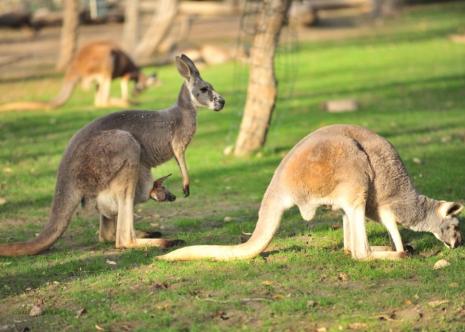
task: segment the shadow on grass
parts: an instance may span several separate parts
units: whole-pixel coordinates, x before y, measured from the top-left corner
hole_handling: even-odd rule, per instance
[[[308,97],[317,98],[326,97],[329,95],[366,94],[374,94],[378,91],[389,91],[393,89],[406,90],[414,87],[417,89],[426,85],[432,85],[431,89],[426,89],[422,88],[419,94],[422,98],[417,98],[414,96],[408,96],[413,100],[422,100],[426,95],[433,99],[435,95],[440,100],[447,96],[450,96],[451,92],[457,92],[457,98],[463,97],[462,89],[451,90],[450,84],[445,84],[450,82],[461,83],[456,85],[462,86],[465,85],[465,77],[461,74],[437,76],[427,78],[402,80],[393,81],[393,80],[362,86],[364,87],[349,87],[335,90],[332,86],[327,89],[319,89],[318,92],[312,93],[306,92],[288,97],[288,99],[293,99],[297,97]],[[332,75],[329,73],[334,73],[335,76],[340,74],[341,69],[337,68],[332,72],[325,72],[326,77]],[[353,68],[347,68],[347,71],[356,69]],[[379,68],[386,69],[385,65]],[[374,69],[372,65],[370,69]]]
[[[40,259],[49,261],[40,267],[27,268],[23,271],[4,275],[0,277],[0,297],[16,295],[26,291],[26,288],[39,288],[44,285],[56,281],[61,283],[79,279],[84,277],[88,277],[110,273],[117,273],[153,263],[155,256],[162,253],[160,250],[152,249],[146,251],[140,250],[122,250],[120,251],[112,249],[109,253],[101,252],[103,253],[90,257],[82,258],[79,256],[87,253],[80,251],[71,254],[72,258],[67,255],[64,257],[57,257],[57,255],[63,255],[63,252],[59,253],[55,249],[49,252],[41,255]],[[21,264],[28,265],[38,257],[22,257],[20,258],[7,258],[11,263],[17,265]],[[111,265],[106,262],[107,260],[116,261],[116,265]],[[64,259],[66,263],[58,263]],[[7,260],[1,258],[0,262]]]
[[[345,40],[323,41],[301,45],[301,51],[309,51],[317,49],[324,49],[328,50],[332,48],[336,49],[341,48],[353,47],[355,48],[371,46],[369,47],[384,46],[393,44],[397,45],[423,42],[435,39],[442,38],[446,39],[449,34],[456,32],[456,28],[453,26],[449,27],[442,27],[428,30],[427,32],[423,31],[410,31],[407,33],[397,33],[394,39],[391,35],[382,33],[363,38],[355,37],[357,38],[350,38]]]
[[[299,253],[305,251],[305,247],[303,246],[292,245],[292,246],[284,248],[285,249],[274,250],[263,252],[259,255],[261,257],[265,259],[271,256],[276,254],[291,253]]]

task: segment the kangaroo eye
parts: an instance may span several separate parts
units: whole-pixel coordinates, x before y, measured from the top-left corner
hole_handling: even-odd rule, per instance
[[[206,93],[208,91],[208,87],[204,87],[199,90],[203,93]]]

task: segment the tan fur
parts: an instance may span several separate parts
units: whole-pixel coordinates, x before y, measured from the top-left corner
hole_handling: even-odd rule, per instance
[[[263,198],[256,227],[251,237],[246,243],[235,246],[193,246],[180,249],[159,257],[165,260],[186,260],[206,258],[218,260],[243,259],[256,256],[268,245],[278,228],[283,211],[296,204],[305,220],[310,220],[314,217],[316,209],[322,205],[329,205],[343,210],[344,249],[357,259],[398,259],[406,257],[397,224],[418,231],[429,231],[449,246],[455,247],[462,241],[456,216],[463,207],[458,203],[439,201],[428,198],[417,193],[398,154],[388,141],[364,128],[350,125],[335,125],[322,128],[312,133],[298,143],[282,161],[276,170]],[[387,251],[382,248],[369,246],[365,226],[365,216],[383,224],[391,235],[396,251]]]
[[[63,81],[61,90],[57,96],[50,102],[15,102],[4,104],[0,106],[0,111],[15,110],[27,110],[57,108],[63,105],[70,97],[77,83],[81,80],[83,87],[88,87],[95,83],[97,87],[95,96],[94,105],[98,107],[117,106],[124,107],[129,105],[129,98],[128,85],[130,80],[135,81],[139,90],[142,90],[154,83],[154,78],[145,76],[127,53],[126,53],[115,44],[111,42],[103,41],[97,41],[85,45],[77,52],[67,69]],[[121,99],[111,99],[110,94],[111,80],[121,78]]]

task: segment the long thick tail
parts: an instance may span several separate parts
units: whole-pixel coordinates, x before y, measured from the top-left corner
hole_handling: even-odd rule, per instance
[[[67,78],[66,77],[59,93],[52,101],[48,102],[13,102],[0,105],[0,111],[23,110],[33,110],[44,109],[57,108],[65,104],[68,99],[70,98],[75,87],[79,80],[79,77]]]
[[[279,227],[283,212],[289,207],[285,200],[284,195],[277,193],[276,188],[272,181],[265,194],[260,207],[258,221],[250,239],[245,243],[237,245],[205,245],[191,246],[179,249],[162,256],[157,257],[158,259],[171,261],[180,260],[187,260],[208,259],[221,261],[245,259],[253,258],[262,252],[268,246]]]
[[[81,198],[78,192],[74,189],[63,186],[58,181],[48,223],[37,237],[27,242],[23,242],[0,245],[0,256],[12,256],[35,255],[51,247],[64,232],[68,226],[72,216],[79,203]]]
[[[60,107],[60,106],[64,105],[71,96],[73,92],[75,87],[79,80],[79,77],[66,77],[66,75],[61,89],[59,93],[53,100],[48,103],[49,107],[54,108]]]
[[[0,111],[25,110],[29,110],[46,109],[50,107],[49,103],[45,102],[10,102],[12,103],[8,103],[0,105]]]

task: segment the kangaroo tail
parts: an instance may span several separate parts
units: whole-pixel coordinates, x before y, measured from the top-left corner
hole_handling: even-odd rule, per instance
[[[285,202],[285,198],[277,194],[272,181],[265,194],[260,207],[258,221],[250,239],[245,243],[237,245],[205,245],[191,246],[179,249],[158,257],[158,259],[171,261],[180,260],[188,260],[207,259],[223,261],[245,259],[253,258],[262,252],[268,246],[279,227],[282,215],[285,210],[290,205]]]
[[[48,106],[52,108],[57,108],[65,104],[69,98],[70,98],[75,87],[79,80],[79,77],[68,77],[66,75],[63,84],[59,93],[53,100],[48,103]]]
[[[37,237],[26,242],[13,243],[0,245],[0,256],[13,256],[34,255],[42,252],[51,247],[64,232],[70,223],[71,218],[81,199],[81,195],[74,189],[65,187],[60,185],[59,181],[56,187],[55,194],[50,214],[48,223]]]
[[[75,87],[79,80],[79,77],[67,78],[65,76],[65,80],[59,93],[52,101],[48,102],[17,102],[7,103],[0,106],[0,111],[23,110],[33,110],[42,109],[57,108],[65,104],[67,100],[71,97],[72,92],[73,92]]]
[[[8,103],[1,105],[0,106],[0,111],[25,110],[29,110],[46,109],[50,107],[49,103],[45,102],[10,102],[12,103]]]

